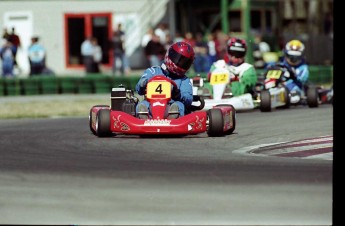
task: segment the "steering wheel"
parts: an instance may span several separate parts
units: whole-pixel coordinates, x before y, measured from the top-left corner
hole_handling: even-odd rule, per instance
[[[177,88],[177,86],[176,82],[169,78],[163,75],[155,75],[157,76],[153,76],[151,79],[150,78],[148,82],[154,79],[155,80],[159,79],[164,80],[166,80],[170,82],[173,86],[173,88]]]
[[[286,81],[291,79],[292,80],[296,80],[296,74],[293,68],[288,65],[286,65],[282,63],[277,63],[268,67],[268,70],[272,70],[273,69],[282,71],[282,75],[279,80],[282,81]],[[287,77],[285,74],[287,71],[289,75]]]

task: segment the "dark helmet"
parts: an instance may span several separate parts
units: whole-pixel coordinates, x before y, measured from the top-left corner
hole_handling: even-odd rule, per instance
[[[234,38],[230,38],[230,39],[227,44],[227,52],[229,56],[229,60],[231,64],[237,65],[242,63],[244,62],[244,58],[246,54],[247,48],[246,42],[244,39]]]
[[[178,76],[184,76],[193,63],[195,54],[193,49],[191,45],[186,42],[177,42],[173,44],[172,44],[167,51],[164,59],[164,63],[167,67],[168,71]]]
[[[300,63],[301,63],[304,58],[304,53],[305,47],[303,43],[301,41],[297,40],[290,40],[286,45],[284,51],[284,55],[286,59],[286,60],[289,64],[294,66],[299,64]]]

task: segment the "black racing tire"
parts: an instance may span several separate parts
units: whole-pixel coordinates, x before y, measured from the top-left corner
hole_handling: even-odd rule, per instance
[[[215,137],[223,135],[223,115],[221,109],[214,108],[216,109],[210,109],[207,111],[208,119],[208,125],[207,132],[208,136],[213,137]]]
[[[232,118],[233,124],[233,128],[232,128],[229,130],[225,132],[228,135],[233,133],[236,127],[236,110],[234,106],[230,104],[219,104],[215,106],[218,107],[231,107],[233,110]]]
[[[271,110],[271,96],[269,91],[267,90],[262,90],[260,93],[260,108],[261,112],[270,112]]]
[[[110,123],[110,109],[101,109],[97,112],[96,121],[96,132],[98,137],[106,137],[111,136]]]
[[[319,103],[319,101],[318,88],[316,87],[308,87],[307,92],[307,103],[310,108],[314,108],[318,107]]]
[[[95,135],[96,135],[96,133],[94,129],[92,127],[92,122],[93,124],[92,119],[92,109],[91,107],[89,114],[89,127],[91,132]]]
[[[89,115],[89,127],[91,132],[95,135],[96,135],[96,131],[92,128],[92,122],[93,124],[92,119],[92,109],[96,107],[108,107],[109,109],[109,105],[97,105],[93,106],[90,110]]]

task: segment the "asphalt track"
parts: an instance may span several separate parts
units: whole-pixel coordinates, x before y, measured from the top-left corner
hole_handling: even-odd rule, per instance
[[[210,138],[205,134],[184,137],[144,138],[120,135],[109,138],[98,138],[89,131],[87,111],[85,117],[71,118],[0,120],[0,224],[57,224],[168,225],[332,225],[333,202],[332,183],[333,175],[332,146],[330,141],[333,135],[333,109],[331,105],[324,105],[313,109],[303,106],[263,113],[257,110],[238,113],[235,133],[226,137]],[[273,155],[282,149],[275,148],[275,152],[266,145],[285,145],[284,152],[299,153],[298,148],[291,151],[287,146],[297,147],[295,141],[301,152],[307,149],[318,149],[316,145],[321,145],[326,151],[305,155]],[[301,145],[300,139],[327,137],[316,144],[311,141]]]

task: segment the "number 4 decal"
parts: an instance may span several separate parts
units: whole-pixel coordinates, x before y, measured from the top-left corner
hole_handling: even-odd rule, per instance
[[[159,84],[155,90],[155,92],[160,93],[161,95],[162,91],[162,84]]]

